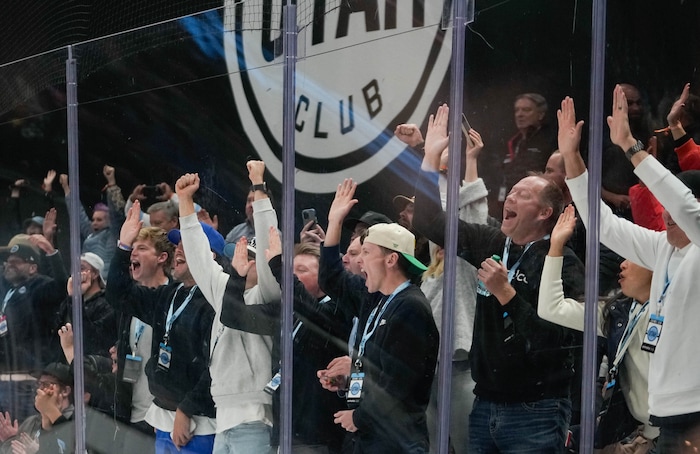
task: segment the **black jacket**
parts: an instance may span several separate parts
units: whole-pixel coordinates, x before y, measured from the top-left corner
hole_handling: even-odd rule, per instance
[[[103,289],[95,294],[88,298],[83,300],[83,337],[84,355],[98,355],[109,357],[109,349],[114,346],[117,340],[117,318],[114,310],[107,300]],[[67,297],[61,304],[58,317],[54,325],[54,330],[57,330],[62,325],[68,322],[72,323],[72,297]]]
[[[417,286],[409,285],[392,299],[371,338],[367,341],[361,369],[365,374],[361,400],[353,415],[353,421],[358,430],[355,434],[355,453],[422,453],[428,451],[428,439],[425,413],[428,403],[438,355],[439,336],[428,301]],[[321,248],[321,264],[319,274],[319,283],[325,292],[341,305],[359,318],[358,330],[354,347],[354,355],[356,359],[362,334],[371,312],[384,296],[380,293],[368,293],[363,279],[346,271],[342,265],[338,246]]]
[[[550,242],[544,239],[534,243],[526,252],[511,283],[518,294],[503,307],[494,296],[485,297],[478,294],[476,310],[473,343],[470,357],[473,377],[476,383],[475,395],[498,402],[530,402],[546,398],[567,397],[573,372],[570,348],[573,341],[570,330],[538,318],[537,303],[541,273]],[[436,244],[444,245],[445,215],[440,204],[436,173],[421,171],[416,188],[414,226]],[[506,237],[498,228],[459,221],[457,254],[478,268],[485,258],[503,254]],[[578,297],[584,293],[584,268],[569,247],[565,248],[562,275],[565,297]],[[522,254],[522,249],[514,245],[510,249],[508,269],[512,267]],[[510,317],[504,318],[506,311]]]
[[[53,325],[61,301],[66,294],[65,283],[61,283],[45,275],[37,274],[14,289],[14,293],[9,300],[4,312],[7,318],[8,332],[5,336],[0,337],[0,372],[41,370],[46,363],[57,360],[56,355],[60,349],[56,332]],[[8,291],[13,289],[3,277],[0,281],[0,306]]]
[[[198,289],[185,309],[173,323],[167,344],[172,347],[172,358],[169,370],[165,371],[158,367],[159,344],[163,340],[168,310],[180,284],[174,283],[152,289],[136,284],[129,275],[130,252],[117,249],[111,263],[110,276],[106,290],[107,300],[117,310],[138,318],[153,328],[151,356],[146,365],[146,372],[149,382],[149,388],[154,397],[154,403],[164,409],[174,411],[179,408],[188,416],[197,415],[215,418],[215,411],[210,392],[211,378],[208,370],[211,328],[215,312]],[[181,288],[178,293],[178,299],[173,310],[176,311],[183,296],[187,295],[190,289]]]

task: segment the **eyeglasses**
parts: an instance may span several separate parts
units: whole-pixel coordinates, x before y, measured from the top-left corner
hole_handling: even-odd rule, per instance
[[[35,388],[44,390],[49,388],[52,385],[60,385],[59,383],[50,381],[37,381],[35,384]]]

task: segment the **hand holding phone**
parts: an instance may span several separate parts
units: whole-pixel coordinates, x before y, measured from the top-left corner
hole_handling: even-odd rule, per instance
[[[308,208],[310,209],[306,209],[302,210],[302,216],[303,224],[305,225],[309,223],[310,221],[314,221],[313,222],[312,228],[317,222],[316,210],[313,208]]]

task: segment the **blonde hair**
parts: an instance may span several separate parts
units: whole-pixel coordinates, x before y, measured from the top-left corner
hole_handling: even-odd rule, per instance
[[[431,260],[426,271],[422,275],[422,283],[431,278],[438,278],[443,275],[444,271],[444,254],[441,255],[438,253],[444,249],[440,247],[431,242],[429,246],[430,248],[430,254]]]
[[[145,227],[140,230],[136,240],[139,241],[148,241],[154,246],[157,256],[164,252],[167,253],[167,258],[163,265],[164,270],[168,271],[171,267],[175,246],[167,239],[167,233],[164,229],[157,227]]]

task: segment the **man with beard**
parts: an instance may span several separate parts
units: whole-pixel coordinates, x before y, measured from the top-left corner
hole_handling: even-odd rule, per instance
[[[29,242],[28,235],[14,237],[6,247],[0,248],[0,259],[3,263],[3,275],[0,284],[0,411],[9,411],[12,417],[22,421],[32,413],[33,378],[27,374],[33,370],[39,370],[48,360],[55,344],[51,318],[56,312],[65,293],[64,281],[60,284],[55,280],[39,272],[40,252]],[[58,253],[49,257],[49,261],[58,260],[54,268],[63,268]]]

